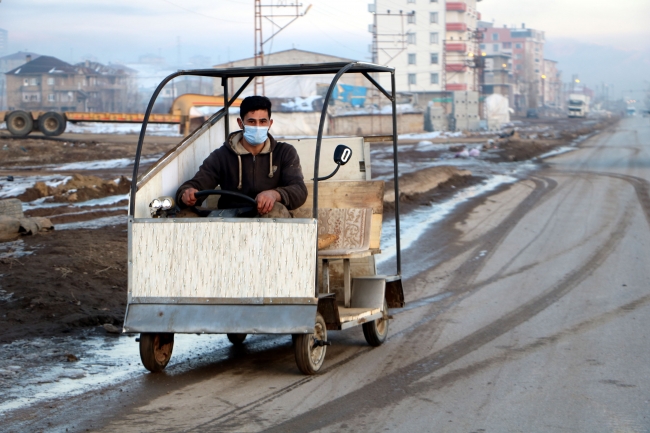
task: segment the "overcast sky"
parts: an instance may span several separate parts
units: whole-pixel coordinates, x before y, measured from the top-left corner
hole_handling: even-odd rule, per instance
[[[9,53],[26,49],[42,54],[53,55],[69,62],[77,62],[87,55],[92,55],[102,62],[135,63],[140,55],[151,53],[163,55],[169,64],[176,65],[179,53],[183,63],[196,54],[210,57],[212,64],[251,56],[253,52],[253,0],[0,0],[0,27],[9,31]],[[545,31],[549,42],[569,40],[579,44],[594,44],[625,51],[635,51],[647,60],[650,49],[650,0],[483,0],[478,7],[486,21],[494,20],[496,25],[525,23],[529,27]],[[265,51],[277,51],[293,47],[362,60],[369,60],[368,46],[371,41],[368,25],[372,20],[367,8],[368,0],[302,0],[305,6],[312,2],[312,7],[306,16],[299,19],[277,36]],[[393,0],[394,8],[407,8],[406,0]]]

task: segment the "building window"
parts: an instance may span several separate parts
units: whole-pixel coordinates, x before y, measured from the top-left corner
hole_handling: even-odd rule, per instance
[[[512,43],[510,42],[503,42],[502,45],[504,49],[511,49],[512,47]]]
[[[431,32],[430,35],[430,43],[433,44],[438,44],[439,42],[439,36],[438,32]]]
[[[430,3],[438,3],[438,0],[430,0]]]
[[[517,71],[518,70],[522,70],[523,69],[523,65],[520,64],[516,66]]]
[[[540,60],[541,59],[536,58],[535,61],[536,62],[538,62],[539,64]]]
[[[433,64],[438,64],[439,62],[439,54],[437,53],[431,53],[430,56],[430,63]]]
[[[415,3],[415,0],[407,0],[407,3]]]
[[[47,84],[50,85],[54,85],[55,83],[55,79],[50,77],[51,78],[47,78]]]
[[[492,35],[492,39],[493,41],[497,41],[499,40],[499,36],[498,33],[493,33]]]
[[[484,51],[486,49],[486,45],[484,44],[480,44],[480,46],[479,46],[481,51]]]
[[[416,85],[416,75],[417,74],[411,73],[409,74],[408,75],[408,84],[411,85]]]
[[[499,44],[493,44],[493,50],[494,52],[498,52],[499,50]]]
[[[439,74],[437,73],[431,73],[430,76],[430,84],[439,84]]]
[[[414,53],[409,53],[408,56],[408,64],[411,65],[415,65],[416,63],[416,54]]]
[[[416,33],[410,32],[411,33],[407,33],[407,44],[416,44]]]
[[[54,102],[55,100],[55,95],[53,94],[48,94],[48,101],[50,102]]]
[[[437,24],[438,22],[438,12],[430,12],[430,23],[434,23]]]
[[[522,45],[520,43],[516,43],[515,46],[515,48],[520,49],[522,48]]]
[[[519,53],[515,55],[516,60],[517,59],[521,59],[523,58],[522,54]]]
[[[413,12],[407,15],[407,23],[411,24],[415,24],[416,22],[415,16],[415,12]]]

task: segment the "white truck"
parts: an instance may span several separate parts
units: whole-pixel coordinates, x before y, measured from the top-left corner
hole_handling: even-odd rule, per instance
[[[581,117],[586,118],[589,111],[589,104],[590,100],[589,96],[582,94],[570,94],[568,104],[568,118]]]

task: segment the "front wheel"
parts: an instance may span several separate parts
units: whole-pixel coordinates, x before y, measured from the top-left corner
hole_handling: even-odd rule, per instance
[[[140,336],[140,355],[143,366],[148,370],[152,372],[158,372],[164,370],[170,359],[172,354],[174,342],[174,333],[142,333]]]
[[[229,333],[227,334],[226,334],[228,339],[233,345],[237,346],[242,345],[248,334],[244,333]]]
[[[379,319],[366,323],[362,324],[363,333],[366,340],[369,345],[375,347],[380,346],[386,340],[388,333],[388,307],[385,299],[383,310],[383,317]]]
[[[317,313],[314,329],[314,333],[306,334],[294,334],[294,347],[296,363],[300,371],[307,375],[312,375],[317,373],[320,369],[324,361],[326,352],[326,347],[323,343],[327,341],[327,336],[326,323],[320,313]]]

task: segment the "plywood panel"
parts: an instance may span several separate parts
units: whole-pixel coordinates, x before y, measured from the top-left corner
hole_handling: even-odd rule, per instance
[[[300,223],[261,222],[251,221],[233,222],[196,220],[176,222],[171,221],[131,223],[131,247],[130,292],[133,297],[190,297],[208,298],[275,297],[314,297],[316,250],[316,222]]]
[[[335,182],[319,182],[319,187],[318,208],[364,208],[371,207],[373,210],[373,214],[383,214],[384,181],[339,181]],[[306,183],[308,191],[308,199],[301,208],[311,208],[313,204],[313,182]]]

